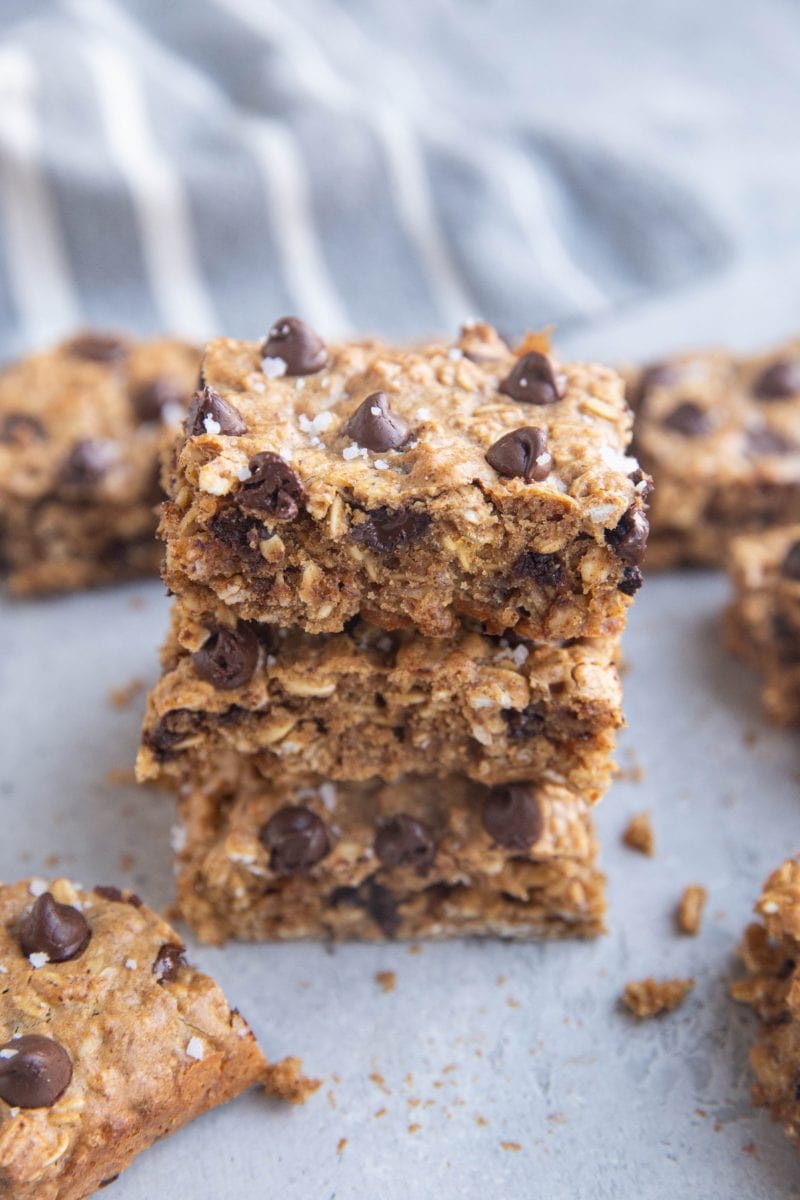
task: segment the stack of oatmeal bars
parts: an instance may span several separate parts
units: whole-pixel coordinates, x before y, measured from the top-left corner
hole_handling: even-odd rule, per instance
[[[328,346],[296,317],[278,320],[263,343],[218,339],[206,348],[198,391],[166,471],[169,497],[160,524],[166,547],[165,579],[174,597],[161,677],[149,699],[138,766],[140,779],[166,782],[178,794],[178,892],[183,914],[203,939],[441,937],[467,933],[522,937],[599,933],[605,905],[590,812],[610,782],[615,732],[622,723],[618,647],[646,544],[648,482],[627,452],[632,425],[619,376],[604,366],[559,364],[535,335],[513,350],[486,324],[468,325],[456,341],[398,349],[370,340]]]

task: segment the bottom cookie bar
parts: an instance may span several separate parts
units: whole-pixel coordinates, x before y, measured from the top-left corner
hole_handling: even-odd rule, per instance
[[[323,938],[362,940],[444,938],[470,934],[517,938],[595,935],[603,931],[604,878],[595,866],[596,842],[586,806],[563,788],[514,784],[489,789],[462,777],[407,776],[397,782],[332,783],[311,775],[300,787],[247,772],[234,781],[183,787],[179,802],[178,887],[181,912],[203,940],[217,944],[230,937],[252,940]]]
[[[769,531],[757,536],[740,537],[732,546],[729,570],[735,591],[735,598],[726,615],[726,639],[730,649],[762,674],[763,682],[762,698],[766,711],[779,724],[800,724],[800,524]]]
[[[752,1005],[761,1020],[760,1037],[749,1056],[757,1080],[753,1088],[753,1103],[768,1108],[773,1119],[782,1123],[788,1135],[800,1149],[800,955],[800,862],[792,858],[769,877],[754,910],[763,921],[749,925],[739,952],[749,975],[733,985],[731,991],[734,999]]]
[[[230,1008],[217,984],[184,962],[184,949],[176,933],[132,894],[111,887],[85,890],[60,878],[48,885],[38,879],[0,888],[0,1196],[5,1200],[80,1200],[115,1178],[139,1152],[208,1109],[229,1100],[254,1083],[268,1081],[269,1068],[242,1016]]]

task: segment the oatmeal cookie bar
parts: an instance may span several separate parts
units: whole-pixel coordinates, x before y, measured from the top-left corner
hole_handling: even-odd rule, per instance
[[[731,546],[729,568],[735,595],[726,615],[726,635],[729,648],[761,673],[763,680],[762,697],[766,710],[772,719],[781,724],[800,724],[800,524],[738,539]]]
[[[133,894],[109,886],[86,890],[61,878],[49,883],[35,879],[0,888],[0,1196],[5,1200],[79,1200],[115,1178],[139,1152],[208,1109],[267,1079],[269,1068],[243,1018],[229,1006],[216,983],[186,964],[180,937]]]
[[[163,552],[155,537],[155,507],[162,495],[158,482],[158,454],[179,428],[198,373],[199,350],[182,342],[168,339],[138,343],[116,336],[86,333],[45,352],[22,359],[0,374],[0,561],[8,572],[11,590],[22,595],[74,589],[157,573]]]
[[[409,630],[385,631],[355,618],[342,633],[323,635],[230,620],[223,626],[195,622],[176,601],[164,659],[166,671],[149,697],[138,764],[140,779],[179,778],[188,768],[195,777],[213,771],[221,754],[234,751],[267,778],[277,770],[286,777],[314,772],[335,779],[366,780],[376,775],[389,780],[414,771],[442,775],[460,772],[487,784],[546,778],[570,787],[590,801],[598,800],[610,781],[615,733],[622,723],[620,682],[615,664],[616,639],[587,639],[562,646],[539,646],[514,637],[498,639],[462,625],[453,640],[425,639]]]
[[[644,469],[653,475],[656,485],[649,514],[652,530],[647,562],[650,569],[684,564],[723,566],[731,537],[775,525],[800,521],[800,340],[752,358],[736,358],[722,351],[695,352],[655,363],[629,376],[628,395],[635,412],[635,449]]]
[[[783,1124],[787,1134],[800,1149],[800,862],[795,858],[787,861],[770,876],[755,907],[761,922],[750,924],[739,952],[749,974],[731,987],[733,998],[752,1005],[761,1021],[759,1039],[750,1054],[750,1063],[757,1079],[753,1089],[753,1103],[768,1108],[772,1117]]]
[[[160,531],[167,543],[165,580],[197,612],[228,609],[241,618],[302,628],[311,633],[337,632],[356,614],[387,629],[411,625],[426,636],[452,636],[464,616],[484,622],[494,634],[511,628],[540,641],[616,633],[623,627],[630,598],[639,586],[647,531],[645,512],[648,484],[627,452],[632,422],[618,374],[603,366],[561,363],[526,342],[513,353],[488,325],[471,325],[455,342],[400,349],[369,340],[326,346],[303,322],[289,317],[276,323],[263,343],[219,339],[208,344],[203,361],[204,398],[187,421],[185,438],[177,446]]]
[[[180,824],[177,829],[179,905],[184,916],[203,940],[218,943],[230,937],[252,940],[310,938],[359,939],[452,937],[467,934],[520,938],[595,935],[603,930],[604,880],[594,865],[596,845],[587,807],[561,787],[512,784],[490,789],[457,775],[447,780],[413,775],[394,782],[333,783],[310,775],[301,787],[276,775],[270,783],[250,772],[226,775],[224,767],[216,779],[185,783],[179,800]]]

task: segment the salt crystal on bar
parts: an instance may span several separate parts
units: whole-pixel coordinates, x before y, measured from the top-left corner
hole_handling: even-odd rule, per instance
[[[389,468],[389,464],[384,460],[380,459],[376,459],[374,463],[374,467],[379,470],[385,470]]]
[[[206,433],[212,435],[218,435],[221,431],[221,426],[210,414],[203,417],[203,423]]]
[[[136,960],[131,958],[127,958],[125,962],[125,967],[130,970],[134,970],[137,968],[138,964]]]
[[[236,473],[237,479],[242,482],[250,478],[252,473],[248,466],[243,466],[238,469]]]
[[[359,447],[357,443],[353,442],[342,450],[342,455],[346,462],[353,460],[361,455],[361,447]]]
[[[187,842],[187,835],[186,828],[181,824],[177,823],[172,826],[170,836],[170,842],[173,852],[177,854],[184,850]]]
[[[334,784],[330,782],[325,782],[319,786],[319,795],[322,802],[329,811],[334,809],[336,798],[336,788]]]
[[[38,897],[48,890],[47,882],[39,878],[33,878],[29,885],[29,891],[32,896]]]
[[[421,407],[416,410],[416,418],[422,421],[430,419],[430,410],[426,407]]]
[[[30,963],[35,970],[43,967],[50,962],[49,955],[45,952],[33,952],[28,957]]]
[[[190,1039],[187,1045],[186,1050],[187,1056],[198,1061],[202,1061],[205,1054],[205,1049],[202,1040],[195,1036]]]
[[[280,378],[286,374],[287,368],[287,364],[282,358],[266,356],[262,360],[261,364],[263,372],[268,378],[275,379]]]
[[[463,357],[463,352],[460,348],[456,347],[451,347],[448,351],[448,358],[453,361],[460,361]]]
[[[18,1054],[18,1050],[11,1048],[8,1048],[0,1050],[0,1058],[6,1059],[10,1059],[14,1057]]]
[[[8,970],[4,965],[0,964],[0,973],[4,974],[9,972],[8,971]]]

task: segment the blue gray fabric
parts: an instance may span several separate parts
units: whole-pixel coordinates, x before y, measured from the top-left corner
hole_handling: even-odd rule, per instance
[[[800,239],[800,164],[797,153],[800,6],[788,0],[650,0],[574,0],[569,4],[524,0],[27,0],[0,2],[0,355],[6,357],[85,324],[204,337],[216,332],[256,337],[283,312],[297,312],[330,336],[360,329],[404,338],[453,327],[462,319],[482,315],[509,332],[553,322],[568,331],[742,261],[797,247]]]

